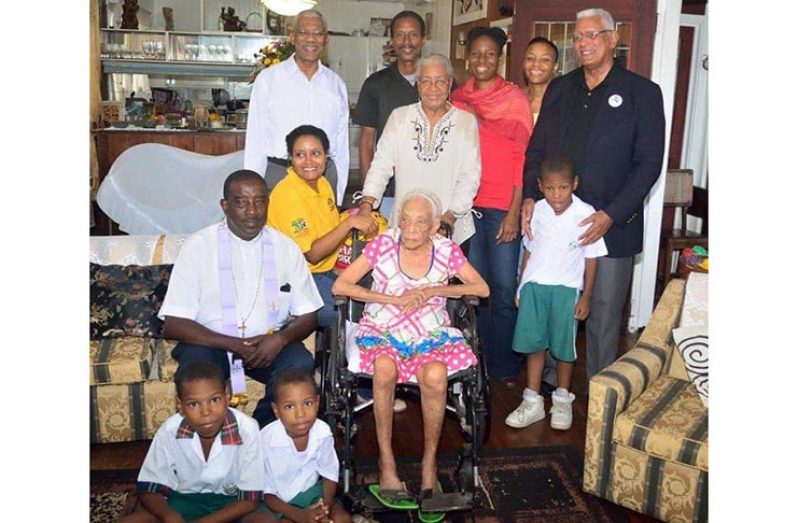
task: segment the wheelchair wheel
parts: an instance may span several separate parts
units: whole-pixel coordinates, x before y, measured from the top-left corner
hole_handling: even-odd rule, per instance
[[[472,442],[476,445],[482,446],[487,441],[490,431],[490,416],[484,396],[478,393],[475,387],[469,393],[471,401],[467,410],[467,422],[470,427],[473,427],[472,432]]]
[[[336,429],[338,421],[338,415],[336,407],[335,390],[336,387],[334,383],[328,383],[327,389],[322,396],[323,416],[325,421],[334,433]],[[334,381],[334,374],[331,370],[331,367],[328,363],[325,381]]]
[[[458,456],[456,471],[456,476],[458,484],[461,490],[465,492],[471,490],[471,485],[474,485],[474,472],[473,459],[471,456],[461,452]]]
[[[337,333],[338,329],[329,329],[326,336],[324,353],[321,364],[321,387],[320,387],[322,414],[323,418],[334,432],[336,428],[339,420],[339,411],[338,404],[342,392],[338,369],[336,362],[339,351],[337,347],[338,339]]]
[[[472,440],[480,446],[484,444],[489,438],[491,421],[490,410],[490,382],[487,375],[487,369],[484,352],[478,346],[476,352],[479,362],[475,380],[467,386],[467,393],[470,399],[468,413],[470,416],[469,424],[476,425],[477,429],[476,437]]]

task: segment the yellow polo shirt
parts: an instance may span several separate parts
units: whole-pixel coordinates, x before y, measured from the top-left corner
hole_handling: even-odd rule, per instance
[[[271,190],[267,216],[267,224],[293,239],[303,253],[308,252],[314,241],[330,232],[340,223],[341,219],[335,203],[335,195],[327,179],[322,176],[318,181],[318,192],[312,188],[289,167],[286,176]],[[338,254],[338,249],[316,264],[308,263],[311,273],[326,272],[334,268]]]

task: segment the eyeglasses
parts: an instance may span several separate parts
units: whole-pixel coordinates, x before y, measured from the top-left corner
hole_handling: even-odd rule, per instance
[[[306,39],[314,38],[315,39],[323,38],[326,32],[318,31],[310,31],[303,29],[299,29],[296,33],[299,38]]]
[[[450,80],[438,79],[433,80],[424,78],[424,79],[418,80],[418,86],[423,89],[428,89],[434,86],[439,89],[444,89],[449,87]]]
[[[572,40],[575,44],[580,41],[584,38],[590,41],[593,41],[597,39],[599,35],[606,32],[611,32],[615,30],[609,29],[604,30],[596,31],[588,31],[583,34],[575,33],[572,36]]]

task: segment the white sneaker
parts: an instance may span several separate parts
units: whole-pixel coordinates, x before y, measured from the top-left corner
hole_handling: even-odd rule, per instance
[[[567,398],[555,391],[551,396],[552,402],[550,423],[551,429],[562,430],[567,430],[571,428],[573,419],[572,404],[575,399],[575,395],[569,392]]]
[[[506,417],[505,422],[508,426],[515,428],[524,428],[545,418],[545,413],[544,404],[542,396],[538,395],[531,401],[524,399],[517,408]]]

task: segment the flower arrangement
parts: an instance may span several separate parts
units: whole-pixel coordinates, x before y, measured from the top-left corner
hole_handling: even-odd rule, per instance
[[[294,45],[289,39],[282,39],[268,44],[254,54],[255,60],[255,64],[250,77],[250,83],[254,82],[258,74],[264,69],[277,64],[289,58],[294,51]]]

